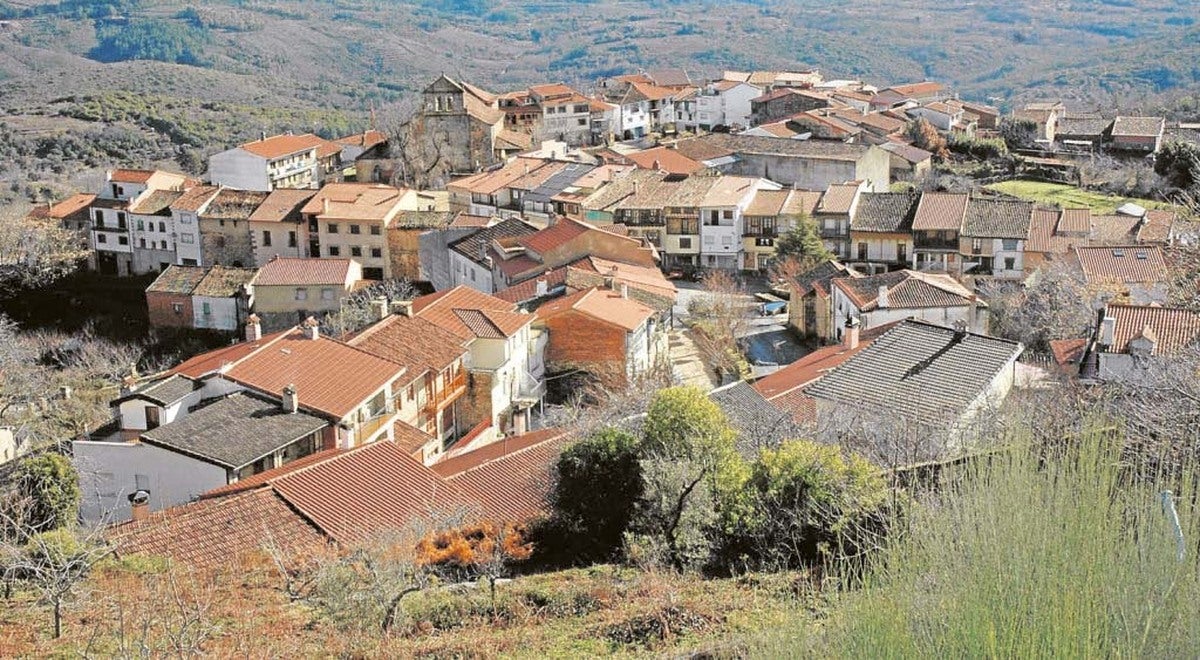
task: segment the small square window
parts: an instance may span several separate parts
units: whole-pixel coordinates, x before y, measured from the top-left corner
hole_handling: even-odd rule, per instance
[[[333,234],[339,233],[339,227],[337,223],[328,223],[327,228],[328,233]]]
[[[336,257],[340,256],[340,246],[333,245],[328,247],[328,255],[332,257]]]
[[[303,301],[307,300],[308,292],[306,288],[295,288],[295,300],[299,301]]]
[[[375,248],[371,248],[371,257],[376,258],[382,258],[382,249],[377,247],[373,247]]]
[[[361,233],[361,226],[356,224],[349,224],[350,234],[357,235]]]
[[[330,301],[334,299],[334,290],[331,288],[323,288],[321,291],[321,296],[322,300],[326,301]]]
[[[371,225],[370,230],[370,234],[375,236],[381,235],[381,227],[378,225]]]

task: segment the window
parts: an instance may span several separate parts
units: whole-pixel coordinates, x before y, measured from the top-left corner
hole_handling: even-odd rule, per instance
[[[1003,249],[1007,251],[1014,251],[1018,249],[1018,239],[1003,239],[1002,242]]]
[[[352,246],[350,249],[351,256],[356,257],[362,257],[362,250],[361,246]]]
[[[678,241],[680,249],[692,249],[692,237],[680,237]]]
[[[101,233],[97,234],[96,241],[101,244],[107,243],[107,237],[105,234]]]
[[[94,213],[94,218],[95,224],[99,225],[103,225],[104,221],[104,216],[102,211],[96,210]]]
[[[907,262],[907,244],[902,242],[897,243],[897,261],[903,262]]]
[[[144,228],[144,223],[142,220],[138,220],[136,224],[136,227],[138,231],[144,231],[145,227]],[[153,226],[152,225],[151,230],[153,230]]]
[[[127,228],[127,220],[125,212],[118,212],[117,215],[118,227],[122,229]]]
[[[118,236],[118,244],[123,245],[127,245],[129,244],[129,240],[127,236],[121,235],[122,236]]]
[[[377,236],[381,234],[381,225],[370,225],[370,234]]]
[[[356,224],[349,225],[350,234],[357,235],[361,233],[361,226]]]
[[[722,217],[725,219],[733,219],[734,215],[733,211],[731,210],[726,210],[722,211]]]
[[[332,301],[334,298],[334,290],[331,288],[323,288],[321,291],[321,299],[325,301]]]
[[[328,247],[328,256],[332,257],[336,257],[340,256],[340,246],[333,245]]]
[[[182,315],[183,307],[182,303],[172,303],[172,308],[173,312],[177,315]]]
[[[202,314],[206,316],[211,315],[212,311],[210,302],[202,302]]]
[[[327,232],[331,234],[338,234],[339,230],[338,224],[334,223],[328,223],[327,228]]]
[[[139,247],[142,248],[146,248],[146,240],[143,238],[139,238]]]
[[[294,231],[288,231],[288,247],[292,248],[297,247],[297,233]]]
[[[182,214],[179,218],[180,224],[191,224],[192,220],[191,216],[186,214]]]
[[[120,197],[123,193],[123,188],[115,183],[111,185],[113,197]]]
[[[225,225],[225,220],[223,219],[219,219],[219,226],[224,227]]]
[[[1016,269],[1015,261],[1015,257],[1006,257],[1004,260],[1004,268],[1008,271],[1012,271]]]
[[[868,260],[868,244],[865,242],[860,242],[858,245],[858,260]]]
[[[382,249],[377,247],[373,247],[375,248],[371,248],[371,257],[376,258],[382,258]]]
[[[580,126],[585,126],[589,123],[587,118],[579,118],[577,121],[577,125]]]
[[[160,233],[166,233],[166,229],[165,222],[160,221],[158,224],[158,229]],[[236,227],[236,222],[235,225]]]
[[[268,247],[272,246],[272,233],[268,230],[262,230],[262,244],[264,247]],[[294,231],[293,234],[294,237]]]
[[[982,240],[978,238],[974,238],[972,241],[972,249],[973,253],[978,254],[982,251]]]
[[[180,235],[179,239],[180,243],[187,244],[194,244],[194,235],[185,233]]]
[[[294,294],[295,298],[294,299],[298,301],[307,301],[308,293],[306,288],[296,288]]]

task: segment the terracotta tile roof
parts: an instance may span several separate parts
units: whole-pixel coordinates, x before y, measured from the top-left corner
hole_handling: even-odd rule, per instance
[[[795,140],[732,134],[714,133],[679,141],[677,147],[681,153],[693,159],[702,161],[720,156],[738,153],[758,155],[772,155],[807,158],[821,160],[858,161],[872,147],[868,145],[826,140]],[[698,155],[697,152],[717,153],[717,155]]]
[[[822,198],[822,193],[819,191],[801,190],[793,190],[786,201],[780,212],[783,215],[796,215],[811,216],[815,211]]]
[[[1115,319],[1114,342],[1106,351],[1113,353],[1123,353],[1127,351],[1131,340],[1144,336],[1155,340],[1152,355],[1169,355],[1197,341],[1200,337],[1200,315],[1184,309],[1153,306],[1111,305],[1105,307],[1105,316]]]
[[[158,276],[149,286],[146,290],[147,293],[159,293],[185,295],[190,295],[198,283],[203,279],[208,269],[204,267],[171,265]]]
[[[829,259],[815,266],[792,280],[792,295],[798,298],[808,294],[817,285],[822,284],[824,290],[828,291],[829,283],[832,279],[842,277],[862,277],[858,272],[833,259]]]
[[[965,194],[927,192],[922,194],[913,219],[912,230],[961,230],[970,195]]]
[[[1055,209],[1034,209],[1031,218],[1029,239],[1025,247],[1025,251],[1047,254],[1067,254],[1070,250],[1073,239],[1056,234],[1056,227],[1060,225],[1059,218],[1060,212]]]
[[[288,133],[238,145],[242,149],[260,157],[273,160],[308,151],[318,149],[325,141],[317,136],[312,134],[292,135]]]
[[[269,193],[265,192],[237,190],[223,187],[210,202],[200,215],[204,219],[221,219],[248,220],[252,214],[267,198]]]
[[[625,157],[643,169],[650,169],[679,174],[691,174],[706,169],[703,164],[681,154],[676,150],[663,147],[656,147],[651,149],[625,154]]]
[[[833,184],[828,187],[816,208],[816,213],[848,215],[861,193],[861,184],[857,181],[840,184]]]
[[[593,318],[619,327],[631,333],[655,315],[655,309],[632,298],[623,298],[618,292],[598,287],[593,287],[568,296],[551,301],[538,308],[537,313],[539,319],[547,319],[570,310],[578,311]]]
[[[215,196],[220,189],[216,186],[200,185],[191,188],[187,191],[170,206],[172,210],[191,212],[198,212],[206,206]]]
[[[926,96],[935,95],[945,91],[945,86],[940,83],[932,81],[924,81],[922,82],[898,85],[887,88],[881,91],[892,91],[905,97],[920,98]]]
[[[151,179],[157,170],[133,169],[117,169],[112,171],[109,180],[120,183],[145,184]]]
[[[130,206],[129,210],[130,214],[147,215],[170,215],[170,206],[185,194],[181,191],[165,190],[155,190],[151,189],[137,198]]]
[[[994,238],[1027,239],[1029,232],[1029,227],[1034,205],[1029,202],[1007,200],[972,198],[969,204],[963,223],[962,233],[966,236]]]
[[[499,149],[524,151],[529,150],[532,146],[532,136],[527,133],[502,128],[497,133],[495,139],[495,146]]]
[[[1138,242],[1149,243],[1164,243],[1169,242],[1177,216],[1173,211],[1158,209],[1152,209],[1147,211],[1142,224],[1138,230],[1137,235]]]
[[[408,370],[406,377],[410,380],[427,371],[440,372],[465,356],[468,352],[461,337],[425,319],[397,314],[393,314],[369,326],[349,339],[347,343],[360,349],[406,366]]]
[[[445,478],[447,482],[462,489],[470,499],[480,501],[486,517],[502,521],[524,521],[546,512],[546,497],[549,493],[557,459],[571,442],[571,437],[560,429],[550,428],[506,438],[433,465],[432,469]]]
[[[510,336],[534,319],[534,315],[516,313],[516,305],[465,286],[459,286],[451,289],[420,297],[413,301],[414,314],[435,324],[465,340],[473,339],[480,336],[476,330],[482,330],[492,336],[497,330],[504,336]],[[469,321],[464,321],[458,312],[479,312],[475,315],[468,315]]]
[[[237,481],[205,492],[199,495],[198,499],[202,500],[222,497],[241,492],[258,489],[274,479],[324,461],[334,456],[345,453],[348,449],[323,449],[277,467],[242,478]]]
[[[452,228],[475,227],[482,228],[486,227],[492,222],[493,218],[488,216],[472,215],[460,212],[454,216],[448,226]]]
[[[297,285],[301,286],[318,285],[330,285],[345,286],[350,275],[353,259],[307,258],[297,258],[276,256],[259,269],[255,285],[260,286],[282,286]]]
[[[799,134],[799,132],[789,127],[788,120],[786,120],[760,125],[751,130],[765,132],[773,136],[781,138],[789,138]]]
[[[1093,215],[1090,239],[1093,245],[1126,245],[1135,241],[1138,228],[1142,222],[1140,217],[1121,214],[1113,215]]]
[[[461,490],[415,460],[400,445],[384,441],[373,443],[339,454],[300,470],[292,471],[268,482],[270,488],[339,544],[350,545],[368,540],[381,531],[403,527],[410,520],[436,512],[439,508],[460,507],[468,502]]]
[[[308,554],[325,546],[325,537],[308,521],[297,513],[270,489],[255,489],[227,497],[204,500],[154,513],[142,522],[130,522],[114,527],[108,537],[117,546],[119,555],[137,554],[169,557],[182,564],[202,569],[228,565],[235,560],[272,542],[288,555]]]
[[[850,227],[851,231],[894,233],[904,233],[911,230],[914,212],[917,206],[919,196],[908,193],[889,193],[862,193],[852,218]]]
[[[503,257],[494,249],[489,249],[488,253],[491,258],[491,267],[506,276],[510,281],[523,279],[543,269],[543,264],[527,254],[510,255]]]
[[[889,142],[884,144],[880,147],[891,154],[902,159],[909,164],[915,165],[930,160],[934,154],[919,148],[912,145],[900,142]]]
[[[1078,367],[1086,351],[1089,341],[1085,338],[1076,338],[1078,339],[1052,340],[1048,343],[1056,364],[1061,368]]]
[[[962,417],[979,397],[989,391],[997,375],[1016,360],[1023,348],[1021,343],[972,333],[961,333],[949,328],[910,319],[901,322],[805,390],[809,396],[859,414],[874,412],[916,420],[943,428]]]
[[[51,218],[60,220],[68,218],[78,214],[86,214],[88,208],[98,195],[87,193],[77,193],[68,198],[46,207],[38,207],[30,211],[30,216]]]
[[[517,304],[534,300],[539,297],[537,291],[539,281],[545,282],[548,293],[565,284],[569,266],[561,266],[509,287],[494,294],[497,298]]]
[[[343,145],[360,147],[368,149],[388,140],[388,135],[382,131],[374,130],[369,130],[340,138],[334,141]]]
[[[393,442],[399,446],[401,450],[420,461],[419,453],[425,445],[435,440],[433,436],[417,428],[398,420],[393,426]]]
[[[833,286],[846,293],[860,311],[871,311],[879,308],[878,299],[880,286],[888,287],[888,309],[910,309],[966,306],[972,303],[973,294],[948,274],[903,270],[858,278],[836,278],[831,281]],[[987,306],[981,301],[975,301],[979,306]]]
[[[653,294],[674,300],[677,294],[677,290],[673,282],[667,279],[660,269],[654,267],[633,265],[614,261],[594,256],[590,256],[570,264],[572,269],[581,269],[593,271],[603,276],[613,276],[618,283],[626,283],[632,288],[641,289]]]
[[[1165,121],[1163,117],[1151,117],[1117,116],[1113,122],[1111,131],[1112,137],[1159,137],[1164,133]]]
[[[317,192],[313,190],[291,189],[279,189],[271,192],[253,212],[249,217],[250,222],[281,222],[286,221],[299,223],[301,219],[300,210]]]
[[[281,403],[256,394],[237,392],[219,399],[212,400],[192,409],[190,413],[164,425],[142,432],[141,437],[143,442],[194,457],[225,468],[236,470],[251,464],[268,455],[329,426],[328,420],[302,412],[290,413],[282,408]]]
[[[377,221],[386,223],[399,211],[406,191],[382,184],[358,183],[331,183],[319,190],[300,210],[303,214],[316,216],[323,219]],[[326,210],[326,200],[328,200],[328,210]]]
[[[1113,281],[1125,283],[1145,283],[1166,281],[1168,274],[1162,251],[1156,246],[1138,246],[1097,247],[1075,247],[1075,254],[1087,280],[1092,281]]]
[[[297,329],[275,337],[235,363],[225,374],[227,378],[263,392],[278,393],[287,385],[295,385],[301,408],[325,413],[341,419],[349,415],[361,404],[405,371],[402,365],[326,337],[307,339],[301,330]]]
[[[514,238],[530,236],[539,231],[522,220],[514,218],[509,218],[498,223],[484,228],[479,231],[449,244],[449,249],[476,263],[488,266],[488,261],[484,259],[485,251],[489,249],[493,241],[506,238]]]
[[[782,190],[758,190],[753,199],[743,212],[744,216],[761,216],[774,217],[780,215],[785,204],[793,191],[786,189]]]
[[[1087,208],[1073,208],[1062,210],[1058,223],[1056,231],[1063,234],[1076,234],[1082,237],[1090,236],[1091,230],[1091,211]]]

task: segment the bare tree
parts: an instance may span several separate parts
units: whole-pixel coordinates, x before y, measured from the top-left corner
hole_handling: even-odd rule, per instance
[[[444,187],[449,177],[451,165],[444,154],[448,146],[442,137],[431,134],[419,110],[420,97],[412,97],[391,110],[381,123],[389,137],[389,167],[391,171],[390,183],[420,189],[435,189]]]
[[[704,282],[705,295],[693,299],[689,309],[693,338],[700,354],[725,383],[739,377],[745,372],[747,366],[739,340],[748,324],[749,303],[741,283],[730,273],[718,270],[707,273]]]
[[[82,259],[87,257],[86,243],[82,242],[78,233],[63,227],[53,220],[32,217],[22,208],[14,206],[0,209],[0,296],[24,288],[33,288],[45,285],[75,270]]]
[[[418,292],[412,282],[406,279],[393,279],[378,282],[358,291],[344,299],[338,311],[327,315],[322,319],[322,330],[335,337],[342,337],[355,332],[380,319],[376,306],[381,301],[390,302],[412,300]]]

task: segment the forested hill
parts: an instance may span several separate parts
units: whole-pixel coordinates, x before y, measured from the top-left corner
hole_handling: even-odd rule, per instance
[[[1151,112],[1196,105],[1179,99],[1200,96],[1200,8],[1193,0],[993,0],[965,3],[901,0],[890,2],[825,0],[733,2],[714,0],[420,0],[416,2],[249,0],[190,3],[173,0],[0,0],[0,119],[16,136],[39,137],[111,127],[134,133],[110,136],[111,150],[137,161],[173,160],[187,167],[209,149],[273,129],[292,128],[330,133],[363,126],[370,107],[384,113],[442,71],[493,89],[561,80],[588,90],[598,76],[641,68],[684,67],[697,79],[728,69],[818,66],[827,77],[857,77],[880,83],[932,78],[951,83],[964,97],[1007,105],[1036,97],[1062,97],[1077,106]],[[85,144],[16,144],[9,138],[7,151],[31,148],[68,162],[100,162],[114,155]],[[0,153],[5,151],[4,127],[0,127]]]

